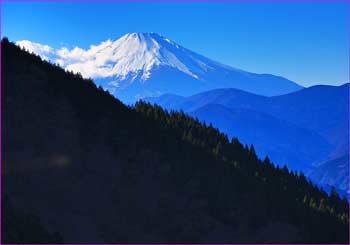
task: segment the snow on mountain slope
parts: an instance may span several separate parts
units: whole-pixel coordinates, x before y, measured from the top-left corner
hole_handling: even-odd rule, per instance
[[[92,45],[89,49],[85,50],[78,47],[70,50],[66,48],[54,49],[48,46],[28,41],[17,41],[18,45],[41,56],[45,59],[58,64],[68,70],[81,73],[85,77],[91,77],[98,84],[109,90],[118,97],[125,101],[131,101],[148,96],[157,96],[164,93],[176,93],[182,95],[189,95],[207,90],[218,88],[236,88],[263,95],[277,95],[292,92],[302,88],[295,83],[282,77],[266,74],[255,74],[227,66],[214,61],[195,53],[156,33],[129,33],[114,41],[108,40],[96,46]]]

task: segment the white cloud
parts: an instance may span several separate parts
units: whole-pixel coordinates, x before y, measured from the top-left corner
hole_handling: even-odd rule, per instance
[[[22,40],[24,41],[20,41],[16,42],[16,44],[23,47],[27,50],[31,52],[40,52],[49,53],[54,51],[53,48],[49,47],[48,45],[44,45],[32,42],[27,40]]]
[[[15,43],[19,46],[30,52],[32,52],[53,63],[59,64],[59,65],[67,70],[81,73],[84,77],[99,78],[108,77],[113,75],[113,66],[109,64],[110,58],[113,54],[113,51],[110,47],[113,41],[108,40],[96,46],[92,45],[88,50],[86,50],[76,47],[70,50],[65,47],[58,49],[57,50],[47,45],[44,45],[26,40],[22,40]]]
[[[41,56],[42,58],[50,56],[55,53],[55,50],[49,46],[48,45],[44,45],[37,43],[32,42],[27,40],[24,40],[16,42],[17,45],[23,48],[28,51],[36,54]]]

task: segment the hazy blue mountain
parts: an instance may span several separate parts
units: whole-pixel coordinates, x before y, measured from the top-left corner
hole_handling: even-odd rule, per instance
[[[313,181],[322,185],[323,186],[335,186],[341,190],[348,190],[349,180],[346,176],[348,176],[349,170],[349,154],[344,154],[343,156],[323,162],[320,166],[312,170],[308,175]]]
[[[249,144],[254,144],[257,154],[262,157],[267,155],[277,163],[281,165],[287,164],[289,168],[297,170],[305,170],[310,168],[311,164],[326,158],[331,149],[331,145],[322,137],[313,131],[298,127],[293,124],[277,118],[273,116],[247,108],[228,108],[224,106],[216,104],[207,104],[191,112],[190,115],[194,116],[202,121],[210,122],[224,132],[231,138],[236,136],[242,143]]]
[[[271,97],[271,106],[267,110],[273,115],[278,115],[279,118],[292,122],[302,127],[314,130],[329,139],[332,143],[337,144],[341,143],[346,144],[348,137],[348,128],[347,124],[348,120],[349,84],[345,84],[340,86],[331,86],[321,85],[315,86],[282,96]]]
[[[349,84],[345,84],[340,86],[331,86],[321,85],[303,89],[299,91],[285,95],[268,97],[254,94],[234,89],[221,89],[213,90],[186,97],[179,97],[167,94],[156,98],[147,98],[146,100],[160,105],[168,109],[181,109],[187,112],[191,112],[207,104],[217,104],[222,105],[228,108],[246,108],[265,113],[294,124],[299,127],[308,129],[317,133],[324,137],[340,151],[346,149],[348,134],[348,104]]]
[[[320,85],[306,88],[296,92],[284,95],[269,97],[261,96],[236,89],[222,89],[212,90],[187,97],[181,98],[168,94],[155,98],[148,98],[145,100],[161,105],[166,108],[178,109],[182,109],[189,112],[199,108],[204,105],[209,104],[218,104],[223,105],[229,108],[248,108],[263,112],[293,123],[301,127],[316,131],[328,138],[334,143],[339,143],[339,140],[345,143],[347,138],[343,133],[339,134],[339,128],[347,130],[347,126],[349,84],[345,84],[340,86],[332,86]]]
[[[170,109],[181,109],[185,111],[190,112],[195,110],[205,105],[210,104],[215,104],[222,105],[228,108],[245,108],[258,110],[262,110],[265,105],[269,104],[269,98],[267,97],[254,94],[240,90],[232,88],[228,88],[224,89],[219,89],[211,90],[201,93],[197,94],[187,97],[183,97],[171,94],[166,94],[158,97],[148,98],[144,99],[153,103],[158,104],[165,108]]]
[[[289,167],[301,169],[308,172],[314,169],[318,173],[325,168],[337,168],[332,164],[327,164],[327,167],[320,168],[327,160],[340,158],[348,153],[348,117],[349,83],[339,86],[329,86],[321,85],[303,89],[286,95],[268,97],[254,94],[236,89],[222,89],[212,90],[187,97],[181,97],[168,94],[155,98],[148,98],[147,100],[168,109],[180,109],[202,120],[209,122],[231,136],[236,136],[245,143],[254,144],[260,157],[267,155],[271,156],[272,160],[280,164],[286,163]],[[348,177],[344,172],[339,172],[338,178],[347,181]],[[337,188],[344,190],[344,185],[338,181],[334,181]],[[324,184],[328,181],[323,180],[318,183]],[[303,154],[307,152],[312,154]]]

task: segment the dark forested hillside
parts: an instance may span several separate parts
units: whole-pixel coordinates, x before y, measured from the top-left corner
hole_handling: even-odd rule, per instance
[[[236,138],[230,139],[210,125],[206,125],[180,112],[168,112],[159,107],[141,102],[132,107],[126,106],[89,80],[68,72],[18,48],[4,39],[2,43],[2,134],[3,138],[2,179],[2,193],[11,205],[3,203],[2,218],[3,242],[18,243],[24,241],[32,243],[46,242],[85,243],[312,243],[348,243],[348,203],[333,190],[330,196],[318,189],[301,174],[277,167],[267,158],[261,162],[257,157],[253,146],[244,146]],[[32,217],[28,226],[23,226],[21,220],[29,220],[25,217]],[[35,227],[28,233],[28,227]]]

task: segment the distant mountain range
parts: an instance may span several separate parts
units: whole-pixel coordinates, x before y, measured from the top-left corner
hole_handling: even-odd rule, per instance
[[[235,89],[223,89],[213,90],[187,97],[168,94],[155,98],[149,98],[145,100],[159,105],[170,110],[183,110],[189,114],[215,126],[232,137],[237,137],[244,143],[254,145],[260,158],[268,155],[275,162],[281,165],[285,164],[290,168],[304,171],[312,180],[324,186],[335,185],[339,190],[347,191],[348,174],[346,170],[348,163],[348,138],[349,133],[348,124],[348,115],[349,83],[341,86],[315,86],[285,95],[269,97],[261,96]],[[342,171],[335,170],[343,167]]]
[[[81,73],[83,77],[92,77],[96,84],[107,90],[116,97],[129,104],[141,99],[156,103],[168,109],[181,109],[193,116],[213,124],[231,137],[238,137],[243,143],[254,144],[260,157],[270,156],[272,160],[281,165],[286,164],[292,169],[301,170],[311,176],[321,176],[316,169],[325,162],[340,158],[348,153],[348,84],[339,87],[325,86],[317,86],[305,88],[285,78],[268,74],[256,74],[224,65],[189,50],[171,40],[156,33],[129,33],[114,41],[108,40],[86,50],[77,47],[70,50],[66,48],[57,49],[44,45],[27,41],[17,41],[18,45],[68,70]],[[343,181],[335,181],[340,176],[333,176],[334,171],[330,171],[321,181],[317,178],[312,178],[318,183],[325,185],[338,182],[337,187],[344,190]]]
[[[267,96],[284,94],[299,90],[301,86],[285,78],[269,74],[257,74],[245,71],[221,64],[187,49],[167,38],[155,33],[129,33],[114,41],[108,40],[96,46],[91,46],[90,50],[84,50],[77,47],[71,50],[64,48],[56,50],[48,46],[28,41],[18,41],[17,45],[37,54],[46,59],[58,64],[68,70],[79,72],[85,77],[92,77],[97,84],[107,89],[118,98],[125,102],[134,102],[141,98],[161,95],[165,93],[171,93],[186,96],[213,89],[222,88],[235,88]]]

